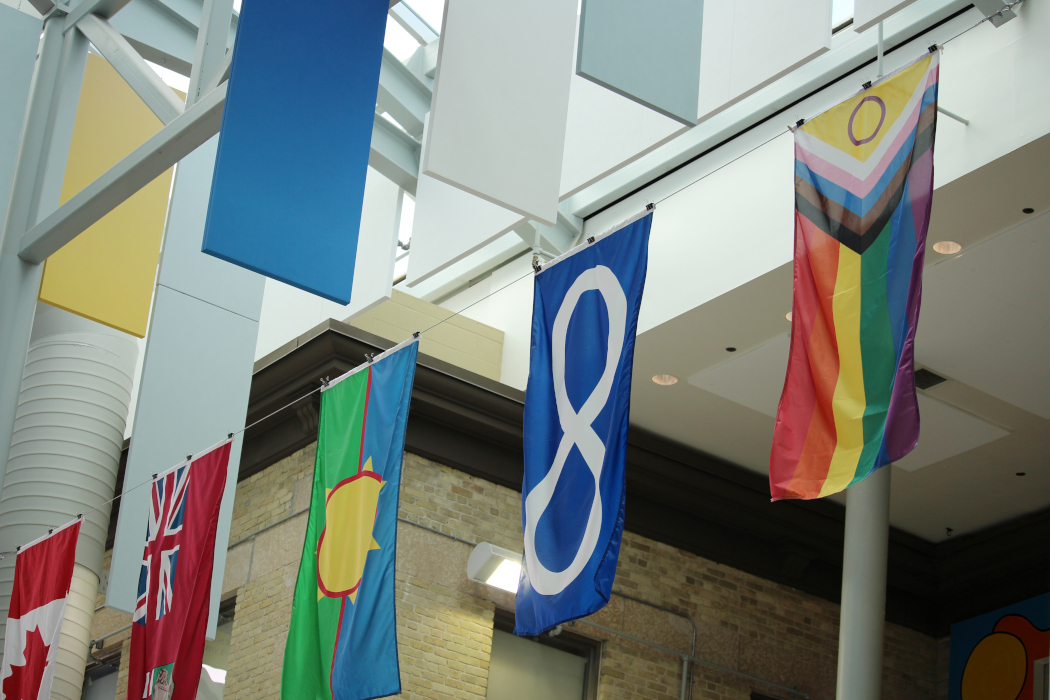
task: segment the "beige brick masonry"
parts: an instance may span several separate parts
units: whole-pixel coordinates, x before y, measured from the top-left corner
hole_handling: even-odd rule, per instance
[[[396,578],[397,631],[404,698],[479,700],[485,697],[495,609],[513,610],[513,595],[466,579],[465,564],[474,543],[484,541],[521,552],[520,493],[410,454],[405,455],[402,483]],[[683,652],[689,652],[692,627],[681,615],[691,617],[697,627],[697,656],[710,662],[808,692],[814,700],[834,699],[838,625],[837,605],[628,532],[624,535],[613,600],[591,619],[596,623]],[[309,446],[239,484],[223,589],[237,596],[225,700],[279,698],[281,667],[309,503],[315,446]],[[585,625],[586,620],[573,626],[573,631],[602,641],[599,693],[601,700],[678,699],[682,669],[680,658]],[[889,700],[914,700],[939,696],[938,641],[890,623],[886,626],[883,697]],[[773,697],[784,697],[783,693],[731,674],[695,665],[692,683],[693,699],[746,700],[754,690]],[[96,614],[95,637],[119,626],[120,615]],[[118,635],[108,643],[126,645],[125,638]],[[651,605],[666,607],[679,615],[658,610]],[[126,653],[120,668],[126,675]]]

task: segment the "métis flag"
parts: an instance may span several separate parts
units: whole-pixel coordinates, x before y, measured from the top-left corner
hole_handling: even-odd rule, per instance
[[[225,484],[232,440],[227,440],[203,455],[180,464],[156,477],[152,482],[150,504],[136,606],[132,618],[127,700],[195,700],[201,674],[208,617],[217,521]]]
[[[933,183],[933,151],[936,120],[939,54],[936,50],[795,130],[796,162],[795,176],[796,198],[793,316],[788,371],[777,414],[770,461],[770,487],[773,500],[792,498],[811,499],[836,493],[869,476],[875,470],[907,455],[919,441],[919,417],[914,378],[914,341],[919,312],[926,236],[930,217]]]
[[[341,377],[323,390],[311,504],[307,530],[294,596],[282,675],[281,700],[362,700],[397,694],[401,689],[396,642],[394,574],[400,479],[406,428],[419,342],[413,339],[377,357],[373,362]]]
[[[3,663],[0,672],[0,700],[47,700],[51,694],[63,618],[74,567],[77,541],[82,521],[78,519],[27,545],[20,547],[16,555],[15,576],[7,621]]]
[[[652,214],[649,210],[620,229],[543,268],[535,277],[530,371],[524,411],[524,462],[523,503],[524,559],[516,601],[516,635],[536,635],[559,624],[594,613],[608,602],[613,586],[624,521],[625,469],[633,358],[637,320],[645,281]]]

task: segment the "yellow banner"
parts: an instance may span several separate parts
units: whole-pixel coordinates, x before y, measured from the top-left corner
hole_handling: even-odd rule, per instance
[[[139,337],[145,337],[173,170],[168,170],[70,242],[46,261],[39,297],[42,301]],[[104,59],[92,54],[88,58],[60,200],[64,203],[160,130],[162,123],[110,65]]]

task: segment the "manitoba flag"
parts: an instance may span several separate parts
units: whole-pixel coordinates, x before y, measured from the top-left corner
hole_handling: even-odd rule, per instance
[[[4,700],[45,700],[50,697],[56,662],[60,633],[74,566],[77,540],[81,523],[80,518],[19,549],[16,558],[14,583],[7,622],[3,664],[0,673],[0,697]]]
[[[195,700],[201,673],[208,614],[217,521],[226,479],[231,442],[227,440],[203,456],[182,463],[155,478],[152,484],[146,539],[140,572],[138,599],[133,617],[127,700]]]

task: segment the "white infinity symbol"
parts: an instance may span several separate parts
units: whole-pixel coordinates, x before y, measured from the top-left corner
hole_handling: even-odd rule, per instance
[[[555,318],[552,339],[552,370],[557,412],[563,435],[550,470],[530,492],[524,502],[525,517],[524,544],[527,572],[532,588],[542,595],[553,595],[561,592],[576,578],[587,564],[597,545],[602,523],[600,479],[607,448],[591,426],[607,403],[623,348],[627,318],[627,299],[617,278],[608,267],[598,265],[581,273],[569,289]],[[570,450],[575,444],[594,477],[594,495],[584,535],[574,559],[567,568],[559,572],[550,571],[539,561],[535,546],[536,526],[551,500]],[[569,322],[581,296],[592,289],[600,292],[607,308],[609,322],[606,364],[601,378],[578,413],[574,411],[568,397],[565,382],[566,339]]]

